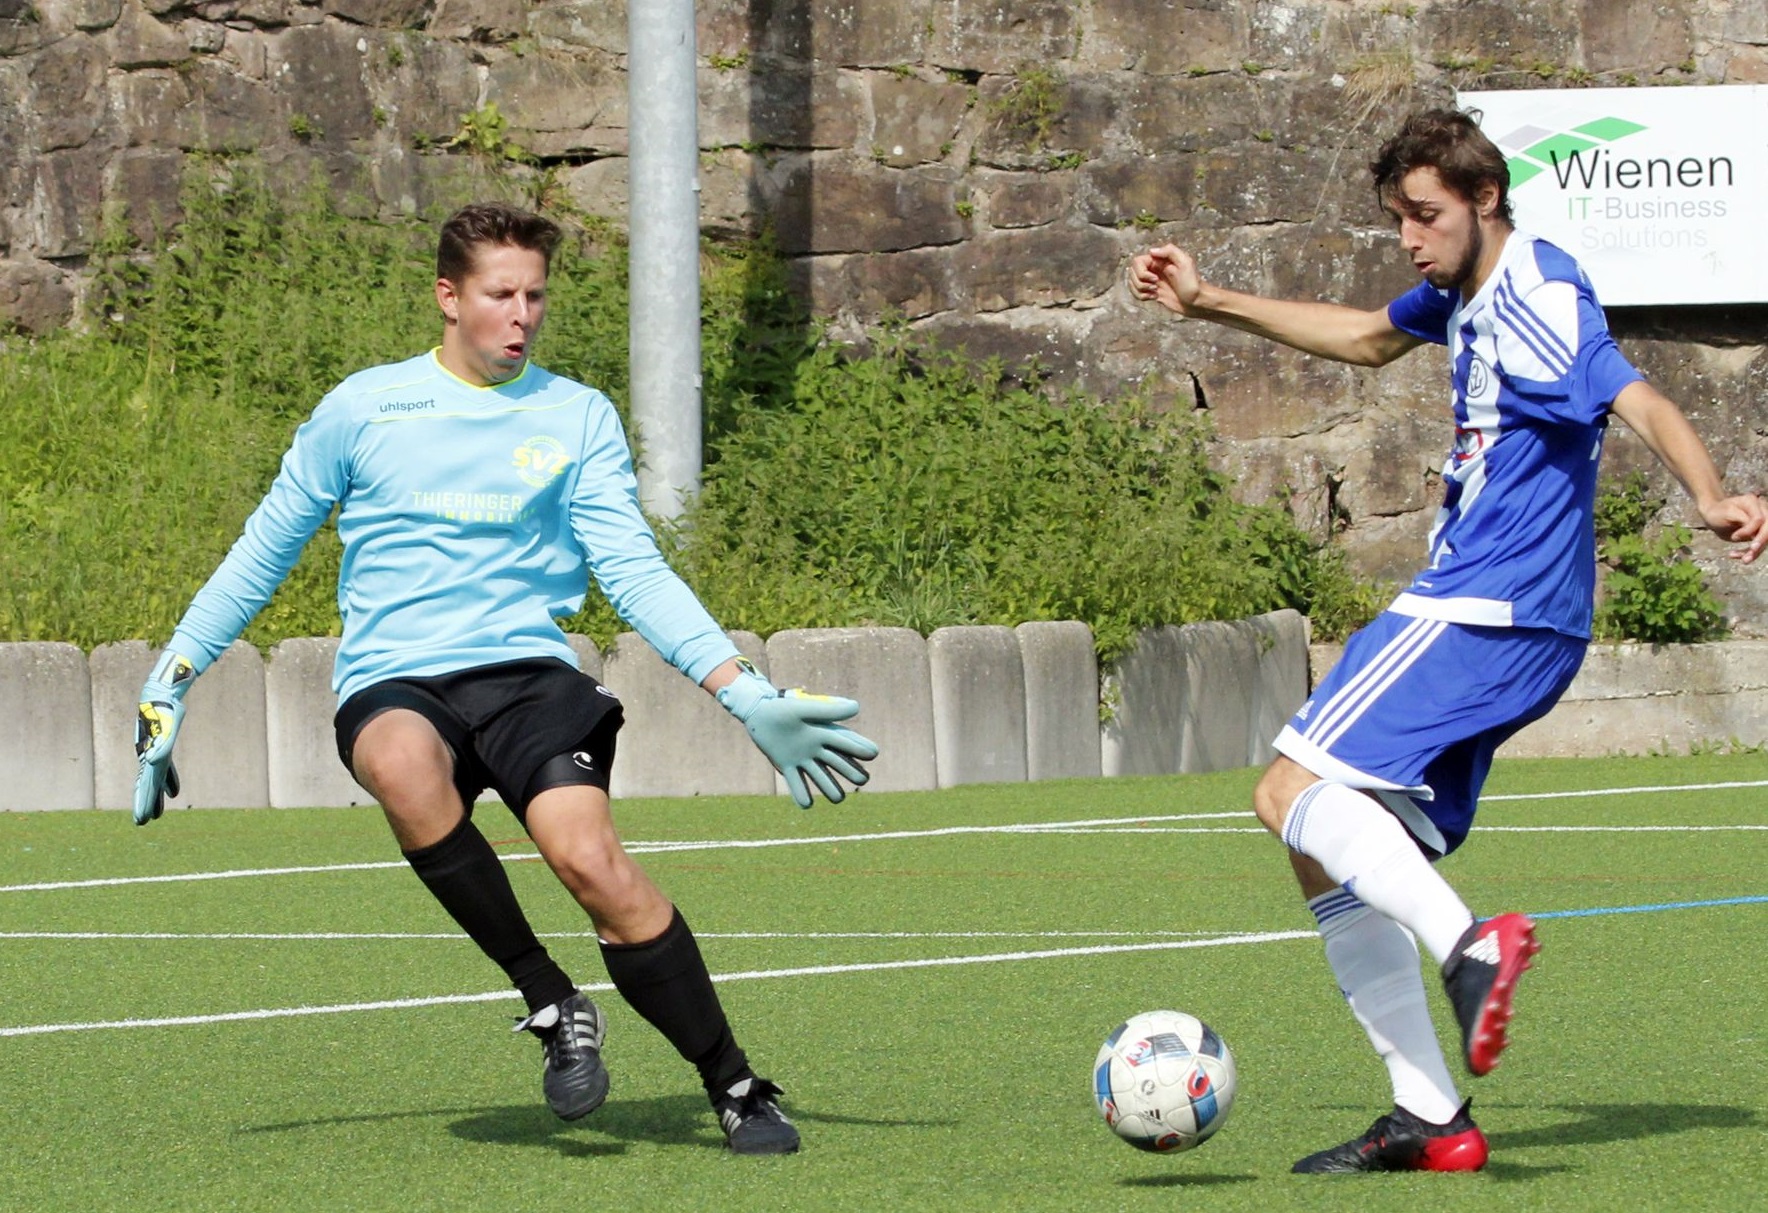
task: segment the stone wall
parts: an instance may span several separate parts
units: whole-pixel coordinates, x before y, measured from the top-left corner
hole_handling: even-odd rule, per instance
[[[1411,282],[1365,184],[1364,164],[1396,114],[1465,89],[1768,82],[1768,0],[1491,0],[1406,4],[1360,0],[856,0],[830,5],[764,0],[703,0],[698,9],[703,220],[714,233],[775,231],[813,305],[851,337],[885,313],[901,314],[928,337],[1017,363],[1034,358],[1057,377],[1105,394],[1133,384],[1213,415],[1226,463],[1252,498],[1288,497],[1312,527],[1339,532],[1365,572],[1402,578],[1417,559],[1439,489],[1441,364],[1426,352],[1378,373],[1323,363],[1209,325],[1176,323],[1131,302],[1120,284],[1124,259],[1152,241],[1183,240],[1212,277],[1240,288],[1377,306]],[[107,207],[121,208],[138,239],[177,219],[180,164],[193,151],[253,151],[278,170],[323,170],[343,205],[371,212],[430,214],[508,183],[561,191],[583,207],[621,220],[626,208],[625,6],[586,0],[0,0],[0,323],[45,332],[77,316],[84,267]],[[1632,309],[1613,318],[1626,350],[1689,411],[1739,487],[1768,485],[1768,308]],[[490,105],[508,122],[503,137],[540,158],[535,169],[489,162],[457,139],[469,114],[486,133]],[[1704,539],[1696,554],[1718,577],[1745,632],[1768,601],[1759,579],[1736,573]],[[1611,468],[1649,465],[1641,444],[1622,433],[1611,446]]]

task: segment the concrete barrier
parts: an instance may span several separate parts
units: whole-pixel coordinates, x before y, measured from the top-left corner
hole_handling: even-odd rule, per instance
[[[1265,763],[1270,740],[1341,653],[1340,645],[1308,645],[1306,620],[1291,611],[1245,621],[1147,629],[1103,678],[1111,719],[1099,727],[1091,632],[1078,622],[941,630],[926,641],[910,629],[832,629],[780,632],[766,643],[745,632],[732,637],[778,684],[853,696],[863,707],[854,725],[882,746],[871,788],[917,791],[977,781],[1171,773]],[[237,643],[193,687],[177,756],[186,791],[177,804],[300,807],[370,803],[335,758],[330,680],[336,640],[303,638],[277,645],[267,663],[249,646]],[[1596,645],[1558,707],[1503,747],[1506,758],[1678,752],[1705,745],[1768,745],[1768,641],[1735,641],[1695,646]],[[100,646],[87,658],[65,643],[0,643],[0,700],[13,708],[13,727],[0,733],[0,809],[127,808],[132,801],[134,704],[155,652],[139,641]],[[613,778],[617,796],[782,792],[783,786],[734,720],[630,634],[605,658],[584,637],[571,638],[583,666],[621,695],[628,717]]]
[[[1187,666],[1182,628],[1170,625],[1145,629],[1138,636],[1130,651],[1117,661],[1102,680],[1104,702],[1110,716],[1101,727],[1101,768],[1105,776],[1164,774],[1179,772],[1187,713]]]
[[[0,704],[5,705],[7,720],[0,737],[0,809],[89,809],[94,807],[94,766],[91,689],[86,657],[76,645],[51,642],[26,642],[0,645]]]
[[[585,673],[606,685],[603,677],[604,667],[604,658],[592,639],[586,636],[572,633],[567,635],[566,639],[578,660],[579,668]]]
[[[1025,622],[1014,629],[1019,644],[1025,686],[1027,778],[1031,780],[1097,777],[1102,774],[1099,716],[1099,675],[1094,638],[1090,626],[1080,622]]]
[[[1343,643],[1318,643],[1310,642],[1307,652],[1308,674],[1307,686],[1310,694],[1324,679],[1342,655],[1344,647]]]
[[[620,734],[610,790],[613,797],[721,795],[734,794],[766,795],[775,791],[775,769],[751,742],[744,728],[709,695],[666,662],[636,633],[619,635],[615,650],[605,656],[603,683],[621,698],[626,722]],[[765,672],[764,644],[754,633],[730,632],[731,641]]]
[[[1736,742],[1754,747],[1768,742],[1768,641],[1739,640],[1716,645],[1591,645],[1577,677],[1550,715],[1520,731],[1499,752],[1506,757],[1589,756],[1659,752],[1683,753],[1698,745]]]
[[[766,643],[770,677],[781,687],[801,686],[812,691],[856,698],[862,709],[851,725],[880,746],[880,757],[870,765],[869,789],[881,791],[931,790],[937,786],[931,683],[926,641],[915,630],[903,628],[789,630],[775,633]]]
[[[1105,775],[1197,773],[1264,764],[1274,753],[1269,742],[1306,696],[1309,675],[1306,619],[1290,610],[1244,620],[1151,628],[1141,633],[1131,651],[1109,671],[1104,683],[1111,716],[1101,730],[1101,768]]]
[[[373,800],[352,778],[338,759],[333,723],[338,702],[330,684],[338,640],[334,638],[287,639],[272,648],[265,676],[269,803],[274,807],[328,807],[370,804]]]
[[[1016,633],[1005,626],[961,626],[936,629],[927,639],[936,775],[941,788],[973,783],[1022,782],[1027,778],[1027,704],[1024,666]]]
[[[1244,622],[1207,622],[1184,625],[1179,631],[1185,671],[1179,734],[1179,770],[1188,774],[1245,767],[1250,749],[1259,672],[1259,639]]]
[[[187,710],[173,754],[182,789],[170,807],[259,807],[269,803],[265,662],[256,647],[237,641],[193,684],[185,700]],[[138,694],[160,650],[140,641],[128,641],[96,647],[89,656],[93,700],[92,729],[95,758],[95,802],[100,809],[132,808],[137,765],[134,750]]]
[[[1306,699],[1309,688],[1309,626],[1306,617],[1293,610],[1281,610],[1240,622],[1239,626],[1252,630],[1257,648],[1257,676],[1245,764],[1263,767],[1277,755],[1271,742]]]

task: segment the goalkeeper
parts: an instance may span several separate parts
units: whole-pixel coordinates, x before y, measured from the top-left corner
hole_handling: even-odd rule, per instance
[[[556,1115],[574,1120],[601,1105],[609,1084],[600,1056],[604,1017],[538,941],[492,848],[471,820],[478,794],[494,788],[594,924],[614,987],[698,1069],[732,1151],[795,1152],[800,1138],[778,1106],[779,1087],[755,1074],[735,1040],[692,932],[676,908],[623,849],[611,818],[608,784],[623,709],[608,690],[580,671],[556,620],[581,608],[591,574],[612,605],[662,656],[736,715],[805,808],[818,788],[832,803],[863,782],[877,746],[839,723],[859,711],[852,700],[776,691],[738,652],[662,556],[639,508],[628,445],[615,410],[603,393],[540,369],[530,355],[545,314],[548,268],[561,232],[548,219],[490,203],[461,209],[440,230],[435,291],[444,322],[442,344],[426,354],[352,375],[327,395],[295,435],[277,477],[227,557],[192,602],[141,693],[134,821],[151,822],[178,785],[171,757],[188,687],[262,609],[333,508],[344,549],[338,598],[344,626],[334,673],[337,751],[348,770],[380,804],[405,857],[428,889],[523,994],[529,1014],[519,1023],[543,1042],[545,1096]]]

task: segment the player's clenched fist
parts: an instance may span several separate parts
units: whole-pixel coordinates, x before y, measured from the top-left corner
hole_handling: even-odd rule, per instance
[[[1203,285],[1194,261],[1190,255],[1175,245],[1167,244],[1137,255],[1130,262],[1129,285],[1133,294],[1140,300],[1158,303],[1179,314],[1186,315],[1197,299]]]

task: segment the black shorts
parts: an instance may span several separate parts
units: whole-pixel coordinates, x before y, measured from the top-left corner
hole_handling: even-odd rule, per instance
[[[532,658],[429,677],[391,680],[367,687],[341,704],[334,719],[339,758],[353,774],[352,749],[362,727],[383,711],[400,708],[416,711],[433,725],[454,754],[453,779],[469,814],[477,797],[491,787],[520,820],[533,796],[548,787],[571,783],[607,788],[623,713],[619,700],[595,679],[554,658]],[[563,755],[568,762],[576,751],[582,753],[569,769],[552,763]]]

